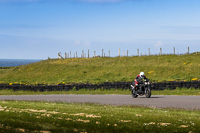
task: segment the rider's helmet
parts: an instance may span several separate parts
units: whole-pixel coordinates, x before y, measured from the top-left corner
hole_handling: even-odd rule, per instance
[[[139,74],[141,78],[144,78],[145,75],[144,72],[140,72],[140,74]]]

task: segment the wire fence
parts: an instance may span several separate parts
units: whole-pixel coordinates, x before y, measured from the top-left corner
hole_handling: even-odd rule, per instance
[[[105,52],[105,51],[103,48],[101,52],[98,52],[102,54],[97,54],[97,52],[95,51],[90,51],[89,49],[86,51],[82,50],[81,54],[76,51],[76,52],[69,51],[68,54],[66,51],[64,57],[60,51],[58,54],[58,59],[76,58],[89,58],[93,57],[91,58],[98,57],[111,57],[111,52],[109,49],[108,52]],[[137,49],[137,54],[135,55],[131,55],[129,50],[125,51],[122,51],[119,47],[118,55],[113,56],[116,57],[121,57],[128,56],[126,57],[133,56],[142,56],[159,55],[185,55],[190,54],[190,47],[188,47],[185,53],[179,54],[176,53],[176,49],[177,48],[173,47],[173,52],[171,53],[165,54],[167,53],[163,53],[163,49],[161,47],[159,53],[157,54],[153,54],[152,55],[151,50],[152,49],[148,48],[148,52],[143,53],[139,51],[141,50],[139,49]],[[194,52],[194,54],[199,54],[199,52]]]
[[[132,88],[129,86],[133,84],[133,82],[106,82],[104,83],[98,84],[82,83],[64,84],[53,85],[43,84],[28,85],[24,84],[11,84],[13,85],[5,84],[0,84],[0,90],[6,89],[10,89],[16,91],[22,90],[25,91],[62,91],[77,90],[77,91],[81,89],[95,90],[100,89],[106,90],[115,89],[120,89],[127,90]],[[151,90],[163,90],[168,89],[185,88],[193,88],[197,89],[200,88],[200,81],[187,81],[189,82],[183,81],[171,81],[169,82],[165,82],[151,83],[150,86]]]

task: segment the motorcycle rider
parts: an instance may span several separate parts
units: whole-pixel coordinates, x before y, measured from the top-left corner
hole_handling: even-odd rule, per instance
[[[134,87],[137,89],[138,89],[139,84],[143,83],[143,81],[148,81],[148,80],[145,75],[144,72],[140,72],[140,74],[136,76],[135,81],[134,79],[135,83]]]

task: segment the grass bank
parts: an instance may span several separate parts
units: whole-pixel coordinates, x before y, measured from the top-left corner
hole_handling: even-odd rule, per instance
[[[55,95],[53,94],[62,95],[68,95],[72,94],[79,95],[83,94],[96,95],[105,95],[109,94],[118,95],[131,95],[131,91],[129,90],[115,89],[105,90],[101,89],[95,90],[82,89],[78,91],[74,90],[66,91],[46,91],[42,92],[36,91],[15,91],[6,89],[4,90],[0,90],[0,95]],[[174,90],[167,89],[163,91],[152,91],[152,95],[185,95],[200,96],[200,89],[196,89],[190,88],[191,89],[183,88],[178,88]]]
[[[140,132],[144,133],[163,132],[186,132],[184,133],[193,132],[200,132],[200,118],[200,111],[195,110],[191,111],[184,110],[166,109],[147,108],[130,106],[110,106],[106,105],[84,104],[55,103],[39,102],[30,102],[4,101],[0,101],[0,132],[10,132],[14,133],[25,132],[43,132],[47,133],[74,132],[115,132]]]
[[[94,83],[110,82],[125,81],[132,81],[138,75],[140,71],[144,71],[147,77],[153,80],[161,81],[168,80],[185,80],[200,79],[200,74],[198,70],[200,69],[200,55],[163,55],[161,56],[153,56],[131,57],[127,57],[105,58],[82,58],[62,59],[60,60],[56,59],[46,60],[31,64],[22,66],[14,67],[7,69],[0,69],[0,83],[12,83],[16,82],[21,83],[36,84],[34,83],[56,84],[61,82],[68,83],[87,83],[85,82]]]

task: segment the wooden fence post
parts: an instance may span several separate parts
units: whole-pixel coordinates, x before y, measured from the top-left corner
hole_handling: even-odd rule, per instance
[[[88,50],[88,59],[89,57],[89,48]]]
[[[119,49],[119,58],[120,56],[120,47]]]
[[[96,51],[94,51],[94,57],[96,57]]]
[[[160,48],[160,55],[162,55],[162,48]]]
[[[148,48],[148,54],[150,57],[150,48]]]
[[[84,58],[84,51],[82,49],[82,58]]]
[[[139,49],[137,49],[137,54],[139,57]]]
[[[175,46],[173,49],[174,54],[175,56]]]
[[[61,52],[59,52],[58,55],[58,59],[63,59],[62,54],[61,56]]]

